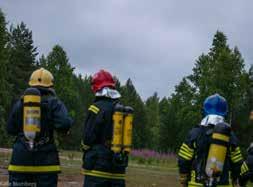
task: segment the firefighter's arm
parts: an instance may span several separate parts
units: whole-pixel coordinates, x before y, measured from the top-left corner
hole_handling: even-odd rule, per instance
[[[246,186],[247,182],[250,181],[252,182],[253,180],[253,145],[251,145],[248,149],[248,153],[246,161],[244,161],[241,167],[241,171],[239,181],[240,186]]]
[[[88,110],[88,114],[86,119],[85,121],[83,135],[83,140],[81,144],[82,149],[83,151],[87,151],[95,142],[97,138],[99,132],[103,122],[104,121],[103,112],[99,107],[93,104],[93,105],[90,106]]]
[[[6,129],[8,134],[11,135],[16,136],[20,132],[20,128],[21,128],[18,123],[18,122],[23,119],[19,119],[20,115],[19,117],[19,109],[20,111],[22,110],[21,106],[21,102],[19,100],[13,107],[8,119],[7,124],[7,125]]]
[[[52,111],[52,115],[51,119],[53,123],[55,128],[57,131],[68,132],[73,123],[73,121],[69,115],[67,110],[64,104],[59,100],[55,100],[53,106],[52,105],[53,110]]]
[[[244,161],[239,144],[238,140],[234,134],[233,132],[231,135],[230,142],[231,144],[229,150],[229,154],[231,166],[231,177],[233,182],[236,184],[239,178],[242,173],[241,168],[244,168]]]
[[[194,156],[195,153],[194,144],[195,129],[193,129],[188,135],[185,141],[181,146],[178,153],[178,160],[179,172],[180,178],[179,178],[181,186],[187,186],[187,184],[190,178],[191,168],[192,163]]]

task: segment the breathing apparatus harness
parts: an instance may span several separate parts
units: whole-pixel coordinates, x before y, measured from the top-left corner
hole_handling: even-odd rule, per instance
[[[40,88],[32,87],[25,90],[24,94],[21,99],[23,108],[22,110],[23,122],[23,131],[21,134],[21,140],[29,151],[37,151],[38,147],[42,146],[51,142],[52,142],[52,138],[50,138],[49,133],[50,132],[45,131],[43,136],[41,136],[41,120],[42,108],[45,108],[45,110],[48,110],[48,103],[43,103],[43,99],[47,97],[47,95],[44,96],[43,93],[47,93],[47,94],[55,96],[56,95],[54,90],[49,88]],[[47,117],[48,119],[48,116],[44,116]]]

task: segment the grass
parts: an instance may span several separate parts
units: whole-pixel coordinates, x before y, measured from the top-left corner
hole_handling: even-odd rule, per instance
[[[132,158],[130,160],[129,166],[127,170],[126,185],[128,187],[178,187],[178,177],[177,173],[176,160],[172,158],[170,161],[166,161],[166,164],[164,165],[155,161],[150,162],[150,161],[140,164],[138,159]],[[78,152],[66,151],[60,151],[61,163],[62,172],[59,176],[59,185],[57,185],[61,187],[76,186],[82,186],[83,181],[83,177],[80,173],[82,153]],[[0,181],[6,181],[8,177],[6,171],[10,156],[10,153],[0,153]]]

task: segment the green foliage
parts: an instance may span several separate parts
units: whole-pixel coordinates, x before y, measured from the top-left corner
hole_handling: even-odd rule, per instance
[[[135,148],[149,147],[148,146],[149,142],[148,139],[150,138],[149,133],[149,129],[147,125],[147,115],[145,110],[145,106],[141,98],[137,92],[131,80],[132,79],[128,79],[125,85],[121,87],[122,98],[121,100],[124,105],[128,105],[133,107],[134,109],[134,118],[133,125],[134,123],[133,138],[133,143]]]
[[[15,27],[11,24],[9,35],[8,47],[9,49],[9,61],[10,81],[12,85],[13,83],[13,97],[16,99],[20,97],[26,87],[31,74],[36,68],[36,62],[35,64],[36,59],[35,59],[38,53],[36,52],[37,48],[33,46],[32,32],[26,26],[22,21],[21,24],[19,24]]]
[[[229,104],[229,115],[227,120],[232,124],[233,128],[244,146],[246,147],[252,139],[253,128],[248,119],[249,113],[252,109],[253,103],[253,65],[247,72],[244,66],[244,61],[238,48],[230,48],[227,42],[226,36],[218,30],[214,36],[211,48],[207,54],[201,54],[194,65],[193,70],[191,74],[183,78],[179,84],[175,86],[175,91],[172,95],[160,99],[156,93],[144,102],[136,90],[130,78],[122,85],[116,76],[116,88],[122,95],[121,102],[134,108],[133,148],[147,148],[165,152],[175,151],[181,143],[190,129],[199,123],[201,119],[202,103],[206,97],[217,92],[225,97]],[[87,109],[94,99],[94,95],[91,90],[91,77],[87,75],[83,77],[74,73],[75,68],[70,64],[67,54],[60,45],[55,45],[52,50],[48,55],[41,55],[40,59],[36,62],[37,50],[33,43],[32,33],[23,22],[15,26],[11,25],[9,31],[6,27],[5,16],[0,9],[0,135],[0,146],[6,146],[10,145],[10,139],[6,134],[5,129],[8,113],[10,110],[12,100],[18,99],[28,85],[28,81],[31,74],[37,67],[44,67],[53,73],[55,79],[54,84],[57,95],[65,104],[74,120],[74,125],[69,135],[57,135],[57,141],[60,147],[66,149],[79,149],[85,117],[87,116]]]
[[[0,8],[0,135],[1,133],[0,140],[0,146],[7,145],[9,142],[4,128],[6,123],[7,111],[8,110],[11,98],[10,96],[11,90],[11,86],[8,81],[9,77],[9,75],[7,67],[9,64],[9,60],[7,44],[8,40],[8,31],[7,31],[5,18],[3,13]]]

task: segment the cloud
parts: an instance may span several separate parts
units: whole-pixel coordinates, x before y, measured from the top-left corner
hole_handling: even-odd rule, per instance
[[[90,0],[84,1],[80,0],[70,1],[65,0],[23,1],[13,1],[3,0],[0,5],[11,23],[18,23],[23,20],[33,32],[34,40],[41,53],[47,54],[55,44],[60,44],[67,51],[70,61],[76,68],[78,73],[91,74],[102,68],[107,69],[120,78],[123,82],[130,76],[143,99],[157,91],[160,96],[167,96],[172,93],[176,84],[186,75],[190,73],[196,59],[202,52],[207,52],[211,45],[212,38],[217,29],[223,31],[228,37],[231,46],[237,45],[242,53],[248,66],[253,60],[253,45],[248,38],[253,30],[251,8],[253,4],[250,0],[242,2],[233,0],[217,1],[203,1],[161,0],[157,1],[151,0]]]

